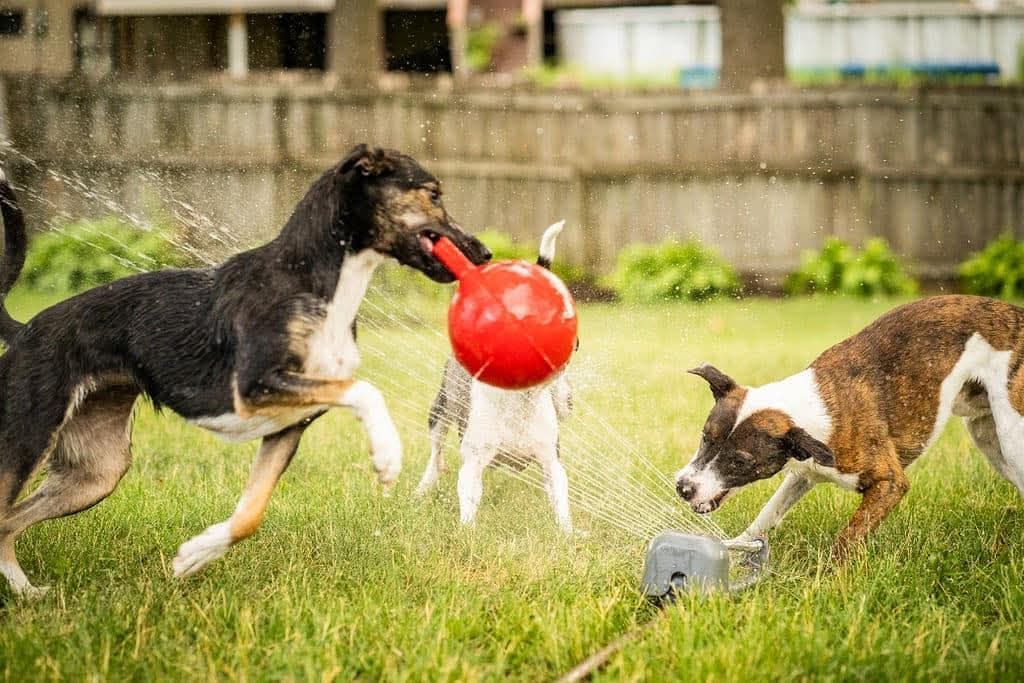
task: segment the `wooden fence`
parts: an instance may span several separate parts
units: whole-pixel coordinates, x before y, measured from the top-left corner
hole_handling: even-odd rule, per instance
[[[498,228],[533,241],[547,223],[566,217],[562,256],[607,271],[618,249],[630,242],[694,237],[713,246],[743,271],[775,278],[798,262],[801,251],[835,234],[855,242],[882,235],[925,276],[946,277],[966,254],[1003,232],[1024,232],[1024,90],[1001,88],[910,89],[864,88],[771,91],[760,94],[688,93],[604,93],[408,90],[400,92],[334,92],[322,86],[88,84],[7,77],[0,86],[0,131],[7,130],[17,150],[40,164],[35,168],[9,153],[16,170],[47,199],[29,207],[37,218],[58,212],[95,214],[107,211],[102,202],[47,176],[45,168],[78,177],[97,193],[136,211],[158,211],[186,203],[250,242],[275,234],[312,178],[361,140],[410,152],[444,180],[449,211],[472,229]]]

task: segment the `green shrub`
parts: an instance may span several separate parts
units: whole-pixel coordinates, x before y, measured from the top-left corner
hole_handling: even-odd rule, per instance
[[[965,291],[974,294],[1007,298],[1018,298],[1024,296],[1024,242],[1018,242],[1008,234],[996,240],[961,264],[958,270]]]
[[[800,268],[786,277],[784,291],[790,295],[814,293],[838,294],[865,297],[901,295],[914,294],[917,290],[917,283],[905,271],[898,258],[882,238],[869,239],[859,253],[842,240],[830,237],[820,252],[804,251]]]
[[[695,241],[679,242],[670,241],[657,245],[630,245],[619,253],[614,272],[608,279],[608,283],[621,299],[628,302],[649,303],[676,300],[702,301],[723,295],[732,296],[739,293],[740,286],[736,271],[713,251]]]
[[[26,288],[37,291],[78,292],[138,272],[186,265],[187,261],[182,253],[167,241],[166,236],[158,230],[143,230],[122,222],[115,218],[107,218],[97,221],[83,221],[67,224],[52,231],[32,236],[21,281]]]
[[[491,22],[468,30],[466,37],[465,57],[468,65],[473,71],[482,72],[490,68],[493,60],[494,50],[502,36],[501,25]]]

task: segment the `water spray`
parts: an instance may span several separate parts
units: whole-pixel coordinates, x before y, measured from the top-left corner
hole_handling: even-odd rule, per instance
[[[563,368],[572,354],[576,331],[575,307],[563,284],[544,268],[533,274],[534,264],[516,261],[513,268],[480,282],[479,271],[499,270],[496,263],[477,270],[451,243],[434,252],[456,275],[463,274],[460,290],[472,281],[463,297],[454,335],[450,314],[449,340],[474,343],[497,341],[492,351],[485,347],[480,366],[491,366],[497,374],[487,376],[494,384],[521,385],[543,380]],[[647,549],[641,582],[642,593],[659,606],[670,605],[685,593],[735,592],[754,584],[768,571],[768,547],[761,538],[746,542],[722,540],[713,537],[670,530],[655,534]],[[615,527],[642,537],[644,527],[651,533],[655,524],[671,525],[672,514],[656,506],[656,502],[637,480],[618,468],[599,473],[604,479],[614,477],[642,502],[635,513],[621,519],[601,513],[588,498],[587,509]],[[528,315],[524,324],[519,318],[522,308],[498,296],[514,279],[524,276],[543,292],[546,310],[556,312]],[[598,669],[614,654],[657,621],[651,620],[602,648],[559,680],[580,681]],[[107,197],[99,197],[77,179],[47,171],[89,198],[96,199],[137,226],[141,221]],[[482,310],[469,303],[487,306],[506,325],[501,333],[482,336],[471,334]],[[591,439],[614,438],[620,447],[630,449],[623,437],[602,421],[605,432],[591,434],[581,442],[587,452],[597,448]],[[507,358],[514,355],[533,351],[531,377],[516,376],[515,369],[524,367],[524,358]],[[205,225],[214,223],[188,205],[178,202],[189,214],[202,219]],[[709,534],[721,533],[715,524],[701,521]],[[665,478],[648,463],[647,477]],[[194,253],[204,264],[215,261],[207,254]],[[41,168],[35,161],[12,149],[29,164]],[[592,471],[585,473],[592,483],[601,483]],[[451,266],[439,252],[453,254]],[[229,231],[218,228],[234,240],[238,241]],[[53,205],[39,195],[34,199]],[[737,568],[742,576],[733,578]],[[533,480],[526,482],[543,487]],[[540,301],[528,296],[527,301]]]
[[[576,317],[573,302],[564,284],[548,271],[524,262],[500,262],[479,268],[472,265],[452,242],[443,237],[434,247],[433,253],[460,281],[460,287],[449,310],[449,335],[456,358],[475,378],[509,389],[523,388],[543,381],[564,367],[572,353],[576,335]],[[683,592],[695,591],[701,593],[738,591],[758,581],[768,564],[768,546],[762,538],[749,541],[724,540],[672,530],[660,532],[651,540],[646,554],[641,585],[643,594],[658,605],[673,603]],[[641,632],[635,629],[591,656],[561,679],[565,681],[581,680],[603,664],[612,655]],[[744,575],[734,580],[731,559],[733,553],[740,555]]]

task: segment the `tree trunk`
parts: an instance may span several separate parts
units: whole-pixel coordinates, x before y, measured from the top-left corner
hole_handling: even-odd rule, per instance
[[[382,30],[380,13],[377,0],[337,0],[335,7],[329,18],[328,33],[328,62],[330,71],[336,74],[343,82],[364,85],[376,85],[376,80],[382,66]]]
[[[746,90],[757,81],[781,79],[785,77],[783,0],[719,0],[722,36],[721,88],[733,90]]]

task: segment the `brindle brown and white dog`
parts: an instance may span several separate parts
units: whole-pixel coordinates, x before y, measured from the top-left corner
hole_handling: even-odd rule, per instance
[[[740,539],[757,538],[779,523],[788,510],[815,484],[827,480],[863,494],[862,502],[832,548],[838,560],[876,528],[909,490],[905,469],[936,440],[951,415],[962,416],[975,443],[997,471],[1024,492],[1024,309],[994,299],[966,296],[940,296],[897,307],[854,336],[825,351],[805,370],[778,382],[755,388],[742,387],[716,368],[705,365],[690,371],[706,379],[715,399],[695,457],[677,476],[677,491],[699,514],[713,511],[737,488],[787,470],[780,487]]]
[[[0,571],[16,594],[37,594],[15,558],[15,540],[29,525],[88,509],[110,494],[129,467],[132,408],[140,394],[229,440],[263,439],[245,491],[231,517],[181,545],[172,565],[178,577],[194,574],[259,528],[274,486],[293,457],[306,426],[332,406],[350,407],[366,427],[378,476],[387,485],[398,475],[402,458],[399,438],[379,390],[352,377],[359,363],[354,334],[355,315],[376,266],[390,256],[442,283],[454,278],[432,255],[432,242],[446,235],[477,265],[491,257],[483,244],[462,231],[443,208],[439,181],[407,155],[361,145],[315,181],[278,236],[264,246],[238,254],[217,267],[143,273],[92,289],[44,310],[24,324],[18,323],[0,305],[0,335],[9,348],[0,359]],[[6,245],[0,280],[0,300],[10,291],[25,261],[26,239],[23,215],[0,169],[0,197]],[[32,494],[18,502],[18,496],[35,471],[46,464],[48,476]]]

